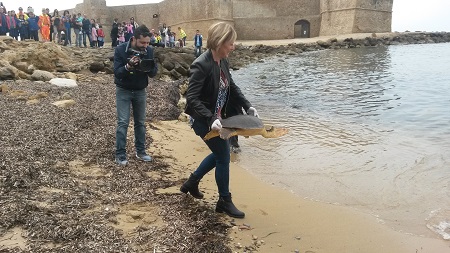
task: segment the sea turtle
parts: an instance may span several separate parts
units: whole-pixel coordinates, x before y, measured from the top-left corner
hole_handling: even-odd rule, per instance
[[[288,133],[288,129],[284,128],[276,128],[272,126],[264,125],[262,121],[258,117],[247,115],[237,115],[225,119],[221,119],[222,128],[220,131],[212,130],[204,136],[203,140],[208,140],[214,137],[219,136],[223,139],[227,139],[235,135],[248,136],[260,135],[266,138],[275,138],[280,137]]]

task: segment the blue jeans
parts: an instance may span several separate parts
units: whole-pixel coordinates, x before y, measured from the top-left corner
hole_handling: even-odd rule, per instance
[[[70,28],[66,28],[65,33],[65,40],[64,44],[65,46],[69,44],[70,43],[71,45],[71,28],[69,27]]]
[[[129,124],[131,106],[133,111],[136,152],[140,154],[145,153],[145,140],[146,130],[145,126],[146,106],[146,89],[138,90],[127,90],[116,86],[116,98],[117,118],[116,141],[116,157],[126,155],[126,146],[127,132]]]
[[[195,46],[195,57],[199,57],[202,53],[202,46]]]
[[[86,30],[82,30],[82,35],[83,43],[84,47],[87,47],[87,43],[86,38],[87,37],[89,41],[89,45],[92,39],[91,38],[91,32]],[[81,48],[81,45],[80,46]]]
[[[83,37],[79,34],[80,30],[81,29],[75,28],[74,27],[75,39],[75,43],[76,47],[77,47],[81,46],[82,42],[81,40],[82,38],[80,37]]]
[[[205,142],[209,148],[213,152],[204,159],[196,170],[193,174],[200,179],[215,167],[216,167],[215,174],[215,178],[219,193],[219,196],[225,197],[230,195],[229,188],[229,175],[230,153],[230,148],[228,140],[224,140],[219,137],[215,137]],[[201,120],[195,120],[192,126],[196,134],[202,138],[209,132],[209,127],[207,123]]]

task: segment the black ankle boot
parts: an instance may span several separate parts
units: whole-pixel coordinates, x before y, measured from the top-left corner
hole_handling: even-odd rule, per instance
[[[245,213],[237,209],[233,203],[230,194],[230,196],[223,197],[219,197],[219,199],[216,206],[216,212],[222,213],[224,212],[228,215],[235,218],[243,218],[245,217]]]
[[[197,178],[194,174],[191,174],[188,180],[181,186],[180,191],[187,194],[189,192],[193,197],[198,199],[202,199],[204,195],[199,191],[198,187],[200,180],[201,179]]]

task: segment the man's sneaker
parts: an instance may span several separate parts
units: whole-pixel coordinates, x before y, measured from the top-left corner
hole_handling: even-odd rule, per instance
[[[140,160],[144,161],[145,162],[150,162],[152,161],[152,157],[148,155],[145,153],[136,153],[136,157]]]
[[[129,164],[128,163],[126,156],[118,156],[120,157],[116,157],[116,163],[121,166],[125,166]]]

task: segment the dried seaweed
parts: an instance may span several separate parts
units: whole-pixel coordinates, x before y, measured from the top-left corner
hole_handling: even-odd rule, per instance
[[[40,98],[39,104],[27,105],[25,100],[0,92],[0,238],[13,228],[20,227],[26,240],[26,248],[7,248],[0,246],[0,252],[232,252],[228,246],[227,231],[228,227],[212,209],[183,194],[158,194],[156,190],[180,184],[168,178],[172,168],[159,156],[151,163],[131,163],[126,167],[117,167],[114,162],[114,150],[116,119],[115,112],[115,88],[111,75],[90,76],[80,76],[79,87],[74,89],[57,88],[47,83],[34,83],[29,81],[7,82],[11,90],[22,90],[31,95],[41,92],[48,93],[47,97]],[[152,119],[176,119],[181,111],[175,106],[179,98],[178,83],[153,82],[149,87],[148,116]],[[127,234],[115,226],[121,209],[137,203],[142,203],[158,210],[157,216],[163,221],[157,225],[144,222]],[[63,109],[50,104],[68,95],[76,101],[76,105]],[[149,171],[161,174],[161,179],[155,180],[147,176]],[[127,149],[131,155],[134,151],[132,137],[127,142]],[[147,136],[147,144],[151,146],[151,136]]]

